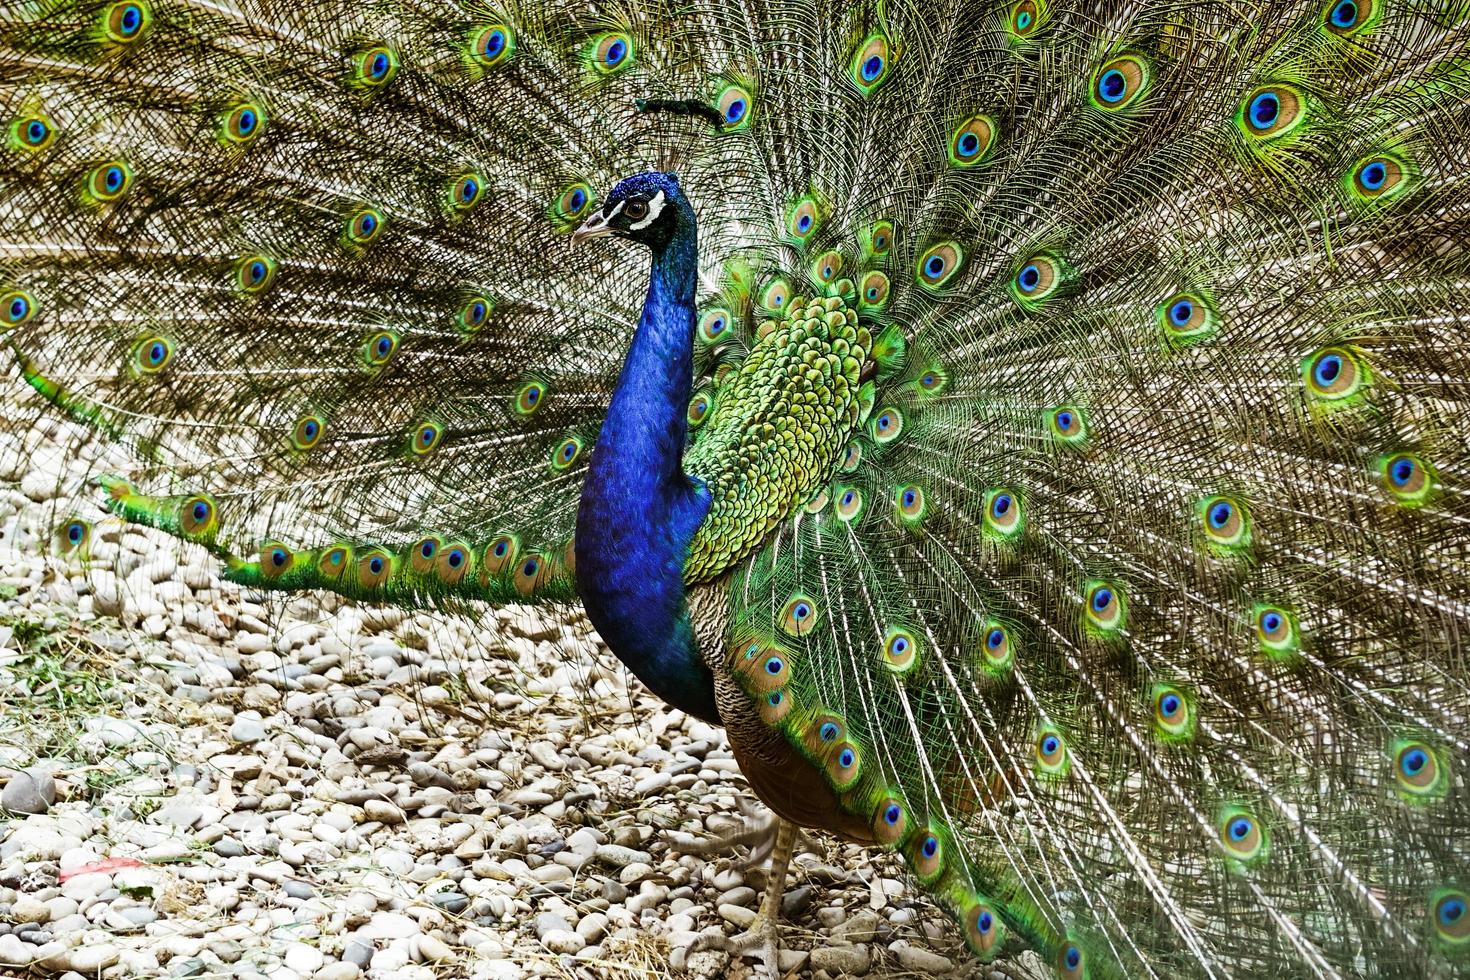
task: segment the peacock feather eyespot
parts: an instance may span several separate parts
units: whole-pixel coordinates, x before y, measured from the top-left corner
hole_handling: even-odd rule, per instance
[[[357,563],[357,584],[364,589],[377,589],[386,583],[392,574],[394,566],[394,559],[390,554],[379,548],[374,548],[359,557]]]
[[[994,677],[1008,677],[1013,667],[1015,654],[1010,631],[1003,623],[993,619],[985,622],[980,645],[979,667],[983,672]]]
[[[564,471],[570,469],[582,455],[584,445],[579,436],[570,435],[565,438],[553,449],[551,457],[551,465],[554,471]]]
[[[37,308],[35,300],[29,292],[19,289],[9,289],[0,294],[0,333],[27,323],[36,316]]]
[[[1058,950],[1056,961],[1057,974],[1060,980],[1083,980],[1087,975],[1087,960],[1085,952],[1075,941],[1069,940],[1062,944]]]
[[[1311,406],[1318,409],[1333,410],[1355,404],[1370,382],[1371,376],[1366,364],[1358,355],[1344,347],[1326,347],[1315,352],[1301,361],[1301,372]]]
[[[959,907],[958,914],[964,933],[965,942],[969,948],[983,963],[996,955],[1003,941],[1004,929],[999,917],[990,903],[978,896],[969,896]]]
[[[784,604],[778,619],[778,625],[783,632],[795,636],[802,636],[814,629],[821,618],[819,608],[814,599],[798,591]]]
[[[920,394],[926,396],[934,396],[940,394],[947,386],[949,382],[949,375],[941,365],[935,363],[923,369],[919,374],[915,382],[915,386]]]
[[[938,828],[931,825],[915,832],[904,849],[904,855],[910,870],[922,885],[926,887],[933,885],[943,876],[946,866],[948,854],[946,844]]]
[[[1400,738],[1391,743],[1388,749],[1395,781],[1395,789],[1400,798],[1409,803],[1427,803],[1443,798],[1447,793],[1452,782],[1449,768],[1439,752],[1427,742],[1411,738]]]
[[[839,519],[848,523],[855,522],[860,518],[864,508],[864,498],[862,492],[859,488],[850,486],[838,487],[835,493],[835,500],[834,511]]]
[[[410,434],[409,449],[414,456],[422,457],[428,455],[438,448],[444,437],[444,427],[435,420],[425,420],[414,427]]]
[[[236,263],[235,278],[237,287],[243,292],[249,294],[261,294],[272,284],[278,263],[271,257],[262,254],[246,255]]]
[[[865,98],[875,93],[890,76],[893,68],[894,52],[888,39],[882,33],[875,33],[866,38],[856,49],[849,64],[848,78]]]
[[[691,399],[687,412],[687,421],[691,429],[700,427],[709,416],[715,405],[716,397],[713,389],[706,388],[696,393]]]
[[[370,335],[365,342],[362,351],[362,357],[365,367],[372,369],[381,368],[390,362],[397,350],[400,342],[400,336],[396,331],[382,330]]]
[[[869,259],[889,254],[892,248],[894,235],[894,227],[892,222],[887,220],[881,220],[874,223],[862,231],[861,238],[864,254]]]
[[[590,185],[578,180],[562,190],[553,203],[552,209],[554,218],[570,231],[574,223],[588,212],[595,199]]]
[[[474,295],[467,298],[456,314],[456,328],[461,335],[467,337],[478,333],[485,325],[494,309],[493,303],[489,298],[482,295]]]
[[[335,545],[326,549],[319,555],[316,564],[318,574],[328,581],[337,581],[352,564],[353,556],[352,549],[344,545]]]
[[[308,451],[315,448],[322,441],[326,428],[326,422],[323,416],[315,414],[306,414],[297,419],[292,429],[289,439],[291,447],[299,451]]]
[[[1441,945],[1458,952],[1470,944],[1470,894],[1458,889],[1440,889],[1432,895],[1429,904],[1429,915],[1435,938]]]
[[[1349,199],[1365,207],[1386,202],[1399,196],[1410,188],[1414,173],[1407,159],[1394,154],[1377,152],[1355,162],[1343,178],[1343,184]]]
[[[883,666],[896,675],[903,677],[913,674],[921,664],[921,644],[913,632],[903,628],[892,628],[886,635],[882,646],[881,659]]]
[[[795,703],[794,697],[787,690],[774,690],[757,700],[757,711],[763,723],[771,727],[777,726],[790,715]]]
[[[927,514],[927,503],[925,494],[922,488],[914,484],[899,486],[895,492],[895,503],[898,515],[905,523],[916,524],[922,521]]]
[[[1307,116],[1305,96],[1294,86],[1283,84],[1273,84],[1254,88],[1242,100],[1236,114],[1236,125],[1239,132],[1251,141],[1266,141],[1277,140],[1290,134],[1304,122]]]
[[[523,382],[517,390],[513,403],[514,412],[522,416],[530,416],[534,414],[544,406],[550,397],[549,387],[541,379],[532,378]]]
[[[173,341],[161,335],[146,335],[135,345],[129,362],[135,376],[154,375],[163,371],[171,362],[175,353],[175,347]]]
[[[1047,14],[1047,5],[1045,0],[1021,0],[1012,5],[1008,13],[1007,26],[1012,37],[1019,40],[1025,40],[1034,36],[1044,24]]]
[[[1193,696],[1182,688],[1167,684],[1154,684],[1150,694],[1150,701],[1154,731],[1161,741],[1168,743],[1188,741],[1195,735],[1196,721]]]
[[[384,217],[378,209],[371,207],[366,207],[351,215],[345,224],[343,234],[345,244],[354,249],[362,249],[374,242],[382,233],[385,223]]]
[[[1328,0],[1323,12],[1323,26],[1329,34],[1340,37],[1350,37],[1364,33],[1376,26],[1381,18],[1384,4],[1379,0]]]
[[[931,290],[942,289],[960,270],[964,261],[963,249],[957,243],[947,241],[932,246],[919,258],[916,270],[916,278],[920,285]]]
[[[515,47],[515,34],[507,24],[497,23],[477,28],[472,32],[469,43],[470,59],[481,68],[491,68],[508,60],[512,57]]]
[[[71,518],[60,525],[54,533],[56,547],[61,554],[66,555],[84,552],[90,539],[91,527],[90,523],[79,518]]]
[[[733,334],[733,318],[731,313],[726,307],[717,307],[709,310],[702,315],[698,324],[697,335],[700,341],[709,345],[713,345],[729,339]]]
[[[9,127],[8,144],[10,148],[28,152],[38,152],[50,146],[55,138],[56,132],[53,124],[49,118],[37,112],[32,112],[13,121]]]
[[[881,800],[874,809],[871,824],[875,840],[882,848],[891,849],[900,846],[906,835],[909,823],[907,810],[900,799],[895,795],[890,795]]]
[[[469,574],[473,567],[473,552],[465,542],[456,541],[444,544],[439,550],[435,563],[434,572],[440,581],[447,585],[456,585]]]
[[[837,279],[843,269],[844,259],[840,252],[834,250],[823,253],[812,262],[810,270],[812,278],[818,282],[829,285]]]
[[[197,540],[211,536],[218,529],[217,508],[214,498],[205,494],[197,494],[188,497],[180,504],[177,517],[180,530],[186,538]]]
[[[1251,544],[1251,520],[1246,505],[1237,498],[1229,496],[1210,496],[1202,499],[1195,504],[1196,516],[1206,544],[1215,553],[1240,553],[1249,549]]]
[[[1435,471],[1420,455],[1412,453],[1397,453],[1381,457],[1378,461],[1378,469],[1385,487],[1396,503],[1407,508],[1418,508],[1429,500],[1436,486]]]
[[[882,310],[887,304],[890,293],[891,285],[887,275],[879,271],[873,271],[865,274],[859,287],[859,309],[864,312],[874,312]]]
[[[1049,299],[1058,294],[1064,283],[1067,271],[1061,260],[1049,254],[1040,253],[1028,257],[1019,264],[1009,286],[1012,297],[1023,309],[1034,310]]]
[[[1156,317],[1166,343],[1176,348],[1183,347],[1199,342],[1215,334],[1218,329],[1218,317],[1212,304],[1204,297],[1195,293],[1178,293],[1168,298],[1156,308]]]
[[[514,567],[512,583],[517,593],[523,596],[529,596],[548,581],[551,564],[543,555],[532,553],[522,558]]]
[[[1230,806],[1223,809],[1217,825],[1220,841],[1228,858],[1236,869],[1253,867],[1263,862],[1268,855],[1269,843],[1267,831],[1252,812],[1242,807]]]
[[[466,212],[472,210],[484,197],[484,179],[480,174],[471,172],[462,174],[448,181],[445,196],[446,204],[452,212]]]
[[[1048,429],[1053,439],[1062,445],[1074,448],[1082,447],[1087,441],[1089,435],[1085,415],[1081,408],[1075,405],[1062,405],[1050,410],[1047,414]]]
[[[262,575],[267,579],[277,579],[291,571],[295,564],[295,553],[279,542],[266,542],[260,548],[258,562]]]
[[[1127,608],[1126,594],[1117,583],[1104,580],[1091,580],[1084,586],[1084,612],[1083,621],[1084,629],[1091,635],[1102,638],[1110,638],[1119,635],[1126,626]]]
[[[1047,724],[1039,729],[1033,740],[1033,759],[1038,777],[1053,780],[1059,779],[1065,776],[1069,770],[1070,762],[1066,742],[1059,730]]]
[[[1021,497],[1015,490],[1004,488],[988,490],[985,495],[984,514],[982,522],[982,531],[987,537],[997,540],[1013,540],[1022,534],[1024,530],[1023,506]]]
[[[611,76],[631,68],[635,63],[635,50],[633,36],[623,32],[609,32],[594,38],[589,47],[587,60],[591,68],[598,74],[604,76]]]
[[[90,171],[84,183],[85,196],[92,204],[101,204],[115,202],[125,196],[133,186],[134,176],[132,169],[126,162],[115,160],[103,164]]]
[[[1095,108],[1107,113],[1117,112],[1136,104],[1151,85],[1151,74],[1147,62],[1135,55],[1124,55],[1113,59],[1102,66],[1093,78],[1090,91],[1091,103]]]
[[[502,534],[491,540],[484,549],[481,567],[483,576],[494,576],[499,574],[517,560],[519,553],[519,541],[514,535]]]
[[[962,121],[952,134],[948,147],[948,159],[951,167],[968,168],[984,163],[989,157],[995,143],[997,127],[993,119],[987,115],[977,114]]]
[[[414,572],[422,574],[433,570],[433,566],[442,546],[442,540],[436,536],[426,536],[411,546],[408,550],[407,556],[410,566]]]
[[[853,741],[845,741],[834,746],[826,756],[825,774],[833,788],[840,792],[850,789],[860,780],[862,770],[862,755],[860,747]]]
[[[761,291],[758,302],[761,307],[770,312],[779,313],[785,310],[792,295],[789,281],[783,277],[778,277],[771,280]]]
[[[790,652],[775,646],[756,642],[736,644],[730,655],[734,673],[743,681],[747,692],[758,695],[765,695],[785,687],[791,681],[793,657]]]
[[[151,26],[152,16],[151,6],[144,0],[123,0],[109,5],[104,9],[101,25],[101,31],[106,40],[116,44],[128,45],[141,39]]]
[[[399,66],[398,56],[390,47],[379,45],[363,49],[353,57],[350,83],[357,88],[377,88],[387,85],[397,73]]]
[[[861,463],[863,455],[861,446],[853,441],[844,450],[843,457],[839,464],[839,470],[844,473],[851,473],[856,471]]]
[[[787,235],[799,245],[804,244],[821,226],[824,216],[816,198],[810,193],[799,198],[789,207],[786,217],[785,227]]]
[[[221,141],[228,145],[242,145],[250,143],[263,132],[267,121],[264,111],[257,103],[247,101],[237,104],[224,114],[221,120],[219,134]]]
[[[874,441],[881,445],[891,442],[901,434],[904,423],[903,415],[897,408],[889,406],[875,412],[869,422],[869,431]]]
[[[720,93],[716,101],[716,109],[722,120],[721,132],[727,133],[742,130],[749,126],[754,114],[754,97],[750,89],[744,85],[732,83],[726,86]]]
[[[1273,661],[1290,664],[1301,647],[1301,637],[1295,617],[1291,612],[1280,606],[1269,604],[1257,604],[1251,611],[1251,621],[1261,653]]]

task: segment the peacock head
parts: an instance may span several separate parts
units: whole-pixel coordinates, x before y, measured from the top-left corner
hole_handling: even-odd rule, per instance
[[[674,174],[652,171],[627,177],[614,186],[599,210],[593,212],[572,235],[572,244],[588,239],[615,235],[653,247],[665,246],[686,222],[693,222],[693,214]]]

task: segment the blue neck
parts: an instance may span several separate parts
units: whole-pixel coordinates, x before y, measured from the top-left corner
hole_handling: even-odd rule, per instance
[[[670,705],[717,724],[712,675],[699,655],[685,600],[683,572],[689,544],[710,507],[709,493],[684,475],[681,463],[686,440],[688,403],[691,395],[697,252],[695,219],[686,201],[675,198],[679,225],[668,243],[654,246],[651,278],[643,311],[588,468],[578,513],[575,551],[577,588],[590,620],[613,652],[647,686]]]

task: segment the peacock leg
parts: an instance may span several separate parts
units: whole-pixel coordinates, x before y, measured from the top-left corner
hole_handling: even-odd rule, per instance
[[[694,950],[714,948],[722,949],[733,955],[749,954],[763,963],[766,973],[773,978],[779,975],[779,915],[790,863],[797,839],[799,827],[789,821],[779,820],[775,834],[765,892],[757,915],[749,930],[732,937],[702,935],[694,945]]]

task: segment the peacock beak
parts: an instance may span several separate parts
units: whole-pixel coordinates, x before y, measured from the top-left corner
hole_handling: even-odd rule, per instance
[[[600,209],[588,217],[584,223],[572,234],[570,241],[572,248],[584,240],[608,236],[615,233],[616,228],[609,223],[612,216]],[[613,211],[615,215],[621,206]]]

